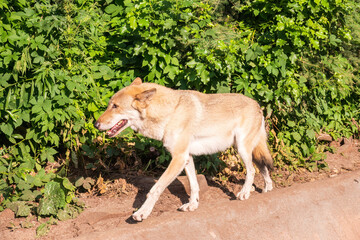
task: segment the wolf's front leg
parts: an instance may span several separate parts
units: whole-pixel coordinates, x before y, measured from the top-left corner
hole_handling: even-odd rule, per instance
[[[183,154],[178,155],[174,156],[167,169],[156,183],[151,189],[147,196],[146,200],[140,209],[132,215],[132,218],[137,221],[141,221],[147,218],[150,214],[156,202],[162,193],[171,182],[175,180],[175,179],[181,172],[184,169],[188,155],[187,156]]]

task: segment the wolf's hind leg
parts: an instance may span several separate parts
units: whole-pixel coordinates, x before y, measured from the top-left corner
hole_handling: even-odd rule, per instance
[[[267,192],[273,190],[272,181],[269,173],[269,169],[272,169],[273,165],[273,160],[270,152],[267,146],[266,139],[266,134],[264,128],[261,129],[262,133],[260,135],[261,137],[259,142],[255,148],[254,149],[252,154],[253,156],[253,161],[257,166],[264,179],[264,187],[263,192]]]
[[[179,208],[179,210],[184,211],[193,211],[198,208],[199,202],[199,187],[196,175],[194,163],[192,156],[190,156],[187,163],[185,167],[185,171],[190,183],[190,189],[191,193],[190,194],[190,198],[189,202],[183,205]]]
[[[237,195],[237,198],[241,200],[245,200],[249,198],[250,196],[251,189],[254,181],[255,171],[252,160],[252,149],[247,149],[247,147],[245,146],[243,141],[239,142],[237,142],[237,146],[238,152],[240,155],[244,163],[246,170],[246,175],[245,182],[241,190]]]
[[[261,166],[257,164],[258,169],[259,167],[260,172],[262,175],[264,179],[264,188],[262,192],[264,193],[267,192],[271,191],[273,189],[272,182],[269,172],[268,168],[264,165],[261,165]]]

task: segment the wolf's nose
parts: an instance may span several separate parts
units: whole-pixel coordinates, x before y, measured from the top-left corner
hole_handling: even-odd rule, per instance
[[[99,129],[100,125],[100,123],[98,121],[94,123],[95,128]]]

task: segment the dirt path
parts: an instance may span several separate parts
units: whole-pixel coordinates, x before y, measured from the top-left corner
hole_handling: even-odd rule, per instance
[[[208,185],[204,177],[200,178],[201,192],[199,209],[194,212],[181,213],[176,209],[188,200],[188,195],[183,185],[187,186],[182,177],[164,192],[161,196],[149,218],[142,223],[135,223],[129,218],[134,210],[144,202],[146,194],[155,181],[150,178],[139,178],[128,181],[121,179],[115,181],[114,186],[122,191],[106,197],[94,197],[84,198],[87,208],[78,218],[53,225],[47,235],[41,239],[170,239],[317,239],[360,239],[360,153],[357,147],[350,146],[328,157],[329,171],[317,173],[300,172],[279,178],[275,178],[276,188],[270,193],[262,194],[257,191],[253,192],[249,200],[243,201],[234,200],[236,192],[241,188],[240,184],[229,185],[227,189],[221,188],[213,184]],[[21,240],[36,239],[35,227],[40,224],[35,220],[15,219],[11,211],[6,210],[0,214],[0,239],[17,239]],[[28,221],[32,221],[36,226],[28,229],[19,226]],[[262,187],[262,182],[258,173],[255,183],[257,189]]]
[[[222,199],[212,204],[205,203],[196,211],[191,213],[173,212],[167,212],[159,216],[151,218],[144,222],[131,225],[118,223],[105,231],[86,233],[76,238],[84,240],[95,239],[202,239],[307,239],[360,239],[360,170],[333,178],[311,183],[299,184],[290,188],[281,189],[265,194],[258,194],[248,201],[241,202]]]

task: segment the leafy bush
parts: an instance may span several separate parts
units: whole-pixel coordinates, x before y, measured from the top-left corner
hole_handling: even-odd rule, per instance
[[[75,5],[70,1],[59,2],[53,3],[49,1],[13,1],[11,5],[4,2],[0,7],[6,11],[1,11],[1,54],[2,58],[0,62],[1,90],[0,95],[1,141],[1,164],[0,168],[1,184],[1,193],[5,199],[0,205],[5,206],[8,202],[22,200],[25,190],[36,194],[40,188],[45,192],[41,194],[38,211],[39,215],[52,215],[72,201],[75,189],[65,176],[71,159],[76,162],[80,145],[95,135],[91,120],[86,119],[96,111],[95,101],[98,101],[100,88],[96,86],[95,78],[109,78],[109,73],[114,73],[108,67],[93,60],[104,55],[104,36],[96,34],[104,28],[105,21],[99,17],[100,11],[95,2],[89,2],[86,6],[79,2]],[[61,170],[56,172],[53,167],[60,153],[66,155],[62,158]],[[53,191],[59,194],[61,201],[53,198]],[[54,186],[47,192],[47,188],[56,182]],[[42,205],[48,205],[44,212]]]
[[[75,190],[67,178],[71,166],[77,168],[95,169],[100,166],[107,171],[121,160],[122,168],[140,160],[139,165],[146,170],[151,165],[166,164],[170,158],[159,142],[143,138],[130,131],[124,133],[119,141],[107,139],[93,127],[93,122],[102,112],[111,96],[138,76],[146,80],[174,88],[198,90],[204,92],[239,92],[256,99],[263,107],[269,127],[270,141],[277,166],[290,168],[305,167],[311,170],[324,166],[323,147],[316,138],[317,133],[328,133],[335,139],[359,134],[359,76],[356,57],[351,49],[358,49],[359,43],[357,34],[352,38],[345,17],[352,9],[347,1],[332,0],[312,1],[289,0],[285,1],[206,1],[196,0],[174,1],[127,0],[123,1],[68,0],[60,1],[13,0],[0,2],[0,79],[0,163],[0,209],[16,202],[25,209],[19,215],[26,215],[32,207],[23,201],[34,201],[39,215],[68,216]],[[199,166],[206,170],[212,170],[218,166],[219,160],[206,163],[201,157]],[[77,186],[92,187],[81,180]],[[358,19],[352,19],[352,26],[358,26]]]

